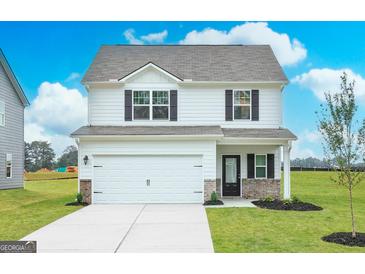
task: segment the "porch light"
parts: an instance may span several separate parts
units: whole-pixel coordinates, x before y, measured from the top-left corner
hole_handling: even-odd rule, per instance
[[[83,159],[85,165],[87,165],[88,159],[89,159],[87,155],[85,155]]]

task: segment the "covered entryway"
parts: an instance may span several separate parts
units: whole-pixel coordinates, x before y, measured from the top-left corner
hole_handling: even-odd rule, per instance
[[[99,155],[94,157],[93,203],[203,203],[203,188],[202,155]]]

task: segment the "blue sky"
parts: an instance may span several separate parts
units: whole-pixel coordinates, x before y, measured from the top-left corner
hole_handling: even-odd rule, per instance
[[[357,22],[269,22],[265,23],[229,22],[0,22],[0,46],[3,50],[32,105],[26,112],[26,140],[43,139],[51,141],[58,154],[69,144],[74,142],[66,136],[84,121],[85,112],[82,108],[86,105],[86,92],[79,82],[101,44],[152,43],[174,44],[183,42],[190,43],[270,43],[291,82],[284,90],[284,126],[291,129],[300,139],[294,146],[293,157],[322,156],[320,140],[316,127],[315,111],[319,109],[323,92],[329,89],[335,89],[339,84],[339,73],[346,68],[351,77],[355,78],[358,86],[359,118],[365,117],[365,68],[363,64],[365,57],[365,23]],[[50,111],[43,107],[45,103],[54,110],[54,115],[44,115]]]

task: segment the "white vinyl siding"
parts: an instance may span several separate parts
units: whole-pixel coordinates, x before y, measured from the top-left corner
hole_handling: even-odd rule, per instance
[[[5,103],[2,101],[0,101],[0,126],[5,126]]]
[[[24,107],[17,93],[7,75],[2,65],[0,63],[0,101],[5,104],[5,127],[0,126],[0,189],[18,188],[23,186],[24,162]],[[12,154],[11,169],[11,178],[6,178],[6,154]]]
[[[90,86],[89,89],[89,123],[92,125],[186,125],[220,125],[224,127],[271,128],[276,128],[282,125],[282,97],[281,86],[277,84],[236,85],[238,84],[200,86],[196,85],[192,86],[183,86],[173,82],[164,75],[149,70],[149,72],[133,77],[132,81],[118,87],[108,88],[106,84],[103,88]],[[146,120],[124,121],[124,90],[177,90],[178,104],[178,121],[160,120]],[[252,121],[248,119],[240,119],[232,121],[225,121],[225,89],[240,90],[246,90],[259,89],[259,121]]]
[[[274,179],[281,179],[281,146],[267,145],[224,145],[217,145],[217,156],[216,160],[217,170],[217,178],[221,178],[221,166],[222,164],[221,159],[222,155],[241,155],[241,178],[247,178],[247,154],[253,153],[256,154],[261,155],[274,154]],[[267,169],[266,171],[266,177],[267,175]]]
[[[178,90],[178,121],[173,122],[166,120],[146,120],[124,121],[124,87],[117,89],[90,89],[89,94],[89,121],[91,125],[187,125],[220,125],[224,127],[271,128],[276,128],[282,125],[281,108],[281,91],[278,89],[259,89],[259,96],[260,100],[259,109],[259,121],[254,121],[242,119],[231,121],[225,121],[225,89],[209,88],[200,89],[174,88]]]

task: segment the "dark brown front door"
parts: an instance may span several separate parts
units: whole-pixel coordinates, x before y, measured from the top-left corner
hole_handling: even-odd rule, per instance
[[[240,196],[240,156],[238,155],[224,155],[223,158],[223,165],[222,169],[223,173],[223,180],[222,184],[223,188],[223,196]]]

